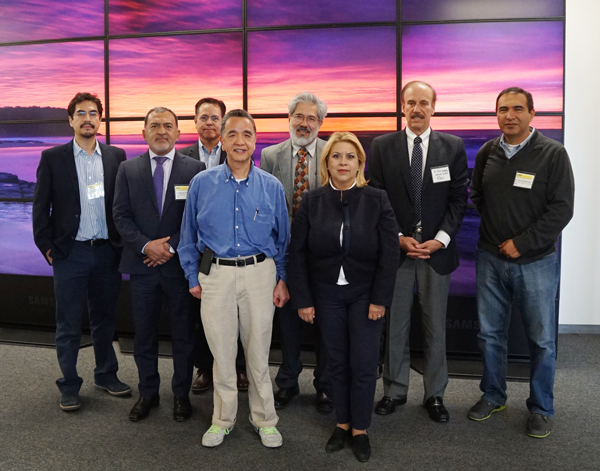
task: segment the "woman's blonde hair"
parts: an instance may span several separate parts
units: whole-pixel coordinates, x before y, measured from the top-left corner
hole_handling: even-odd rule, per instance
[[[320,167],[320,174],[321,186],[325,185],[329,182],[330,176],[328,169],[328,163],[332,147],[337,143],[342,142],[346,142],[350,143],[355,147],[358,159],[359,165],[358,171],[356,177],[356,186],[361,187],[367,185],[364,172],[366,161],[366,154],[359,140],[353,133],[347,132],[335,132],[330,137],[321,154]]]

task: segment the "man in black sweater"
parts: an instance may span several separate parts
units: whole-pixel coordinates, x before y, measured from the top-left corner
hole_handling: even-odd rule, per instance
[[[481,216],[476,267],[477,273],[477,301],[480,330],[478,337],[484,363],[484,371],[480,386],[484,396],[468,411],[468,418],[478,421],[486,420],[492,413],[504,409],[507,397],[506,386],[507,331],[513,302],[520,313],[529,342],[531,358],[530,396],[527,405],[530,415],[527,425],[527,435],[537,438],[545,438],[551,432],[550,419],[554,413],[553,393],[556,353],[556,315],[555,302],[560,270],[556,247],[558,237],[573,215],[574,181],[568,153],[561,144],[544,136],[530,125],[535,113],[531,94],[520,88],[507,88],[500,93],[496,102],[497,120],[504,135],[485,144],[478,153],[471,183],[471,199]]]

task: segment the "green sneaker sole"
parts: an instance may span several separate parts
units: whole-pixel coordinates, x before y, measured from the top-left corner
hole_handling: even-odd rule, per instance
[[[536,435],[528,432],[527,435],[531,437],[541,439],[546,437],[550,435],[551,431],[549,431],[549,432],[543,435]]]
[[[496,412],[499,412],[505,409],[505,407],[504,405],[494,408],[487,416],[480,418],[475,418],[469,415],[468,417],[470,420],[479,421],[484,421],[490,418],[491,415]]]

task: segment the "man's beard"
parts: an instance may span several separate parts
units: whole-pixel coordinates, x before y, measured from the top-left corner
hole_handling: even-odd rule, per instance
[[[316,138],[318,134],[319,128],[317,128],[312,132],[310,133],[308,137],[298,137],[296,134],[296,129],[301,128],[308,130],[310,129],[303,126],[299,126],[296,128],[294,128],[290,120],[289,129],[290,135],[293,145],[300,146],[306,146],[312,143]]]

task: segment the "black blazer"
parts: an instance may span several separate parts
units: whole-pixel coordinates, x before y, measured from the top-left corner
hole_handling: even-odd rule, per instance
[[[188,156],[197,160],[200,160],[199,155],[199,142],[197,141],[191,145],[178,150],[178,152],[186,156]],[[227,154],[225,150],[221,148],[221,153],[220,155],[219,164],[223,164],[225,162]]]
[[[79,228],[81,209],[80,194],[73,148],[73,139],[69,143],[43,151],[37,171],[37,181],[34,193],[32,213],[34,241],[48,263],[45,253],[50,250],[50,258],[63,259],[69,255]],[[100,143],[104,173],[105,211],[109,239],[114,248],[121,250],[121,239],[113,221],[112,211],[115,181],[120,163],[126,160],[126,155],[122,149]]]
[[[157,269],[163,275],[169,277],[184,276],[177,254],[164,264],[157,267],[149,267],[143,263],[145,256],[142,252],[143,247],[152,240],[170,236],[169,245],[176,250],[179,243],[181,222],[186,200],[175,200],[174,185],[187,185],[196,174],[205,169],[205,164],[176,152],[172,167],[162,212],[160,218],[154,188],[149,151],[139,156],[125,162],[120,166],[116,181],[115,198],[113,209],[114,220],[117,228],[122,237],[124,248],[119,269],[122,273],[137,274],[148,274]]]
[[[399,259],[398,229],[392,208],[385,192],[371,187],[356,187],[340,193],[328,184],[305,194],[293,222],[289,256],[288,278],[290,287],[292,307],[296,309],[314,306],[310,286],[312,281],[336,285],[342,265],[345,276],[350,285],[358,286],[372,284],[371,304],[387,306],[391,304]],[[344,222],[343,246],[340,245],[340,230]]]
[[[467,208],[467,159],[463,141],[458,137],[448,134],[432,131],[430,136],[426,164],[423,177],[422,202],[422,224],[424,241],[433,239],[439,230],[445,231],[452,239],[448,247],[434,252],[427,261],[436,272],[443,275],[453,272],[460,265],[455,239]],[[413,231],[413,202],[407,139],[405,130],[377,137],[372,143],[368,162],[370,185],[386,191],[394,210],[400,231],[405,235],[411,235]],[[433,183],[431,167],[448,165],[451,179],[447,182]],[[402,252],[400,264],[404,261],[406,254]]]

